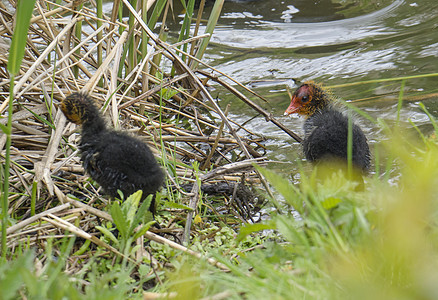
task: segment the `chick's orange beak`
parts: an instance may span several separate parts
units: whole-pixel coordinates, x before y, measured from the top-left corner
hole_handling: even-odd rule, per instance
[[[300,107],[300,104],[298,102],[296,97],[294,95],[291,100],[291,102],[289,106],[284,113],[284,115],[289,115],[298,111]]]

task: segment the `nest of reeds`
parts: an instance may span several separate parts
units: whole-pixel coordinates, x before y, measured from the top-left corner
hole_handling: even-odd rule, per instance
[[[144,22],[147,11],[135,10],[126,0],[122,3],[129,11],[129,20],[117,19],[118,1],[114,6],[111,16],[96,14],[96,8],[72,0],[63,6],[48,1],[37,1],[30,27],[21,71],[15,82],[12,123],[13,128],[12,137],[9,212],[22,221],[8,229],[9,246],[13,246],[37,232],[30,242],[66,229],[56,220],[57,216],[71,216],[66,220],[71,225],[77,218],[77,230],[86,231],[97,217],[111,219],[104,211],[106,199],[99,194],[99,189],[84,172],[78,157],[79,127],[66,121],[57,104],[70,93],[78,91],[88,92],[98,105],[112,126],[143,138],[154,150],[167,175],[167,190],[163,192],[163,198],[190,206],[195,211],[174,210],[181,220],[187,219],[186,234],[190,233],[191,221],[198,205],[200,192],[214,195],[219,205],[209,205],[211,214],[226,221],[233,215],[242,221],[253,219],[267,201],[254,186],[263,187],[264,180],[253,167],[253,163],[264,164],[263,137],[240,125],[227,116],[228,110],[222,111],[207,89],[211,81],[224,87],[281,128],[279,123],[231,85],[218,77],[221,73],[200,61],[211,33],[189,37],[173,44],[166,43],[150,30],[151,25]],[[0,46],[5,50],[0,53],[1,93],[4,100],[0,107],[0,113],[5,117],[10,84],[7,68],[8,48],[14,28],[14,8],[1,2]],[[6,136],[2,135],[0,142],[3,163]],[[42,226],[34,225],[41,218],[49,222]],[[6,124],[6,118],[1,118],[0,122]]]

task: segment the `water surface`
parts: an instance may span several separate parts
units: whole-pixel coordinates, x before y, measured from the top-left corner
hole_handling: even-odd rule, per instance
[[[295,131],[301,133],[302,119],[290,118],[281,116],[289,103],[286,86],[294,89],[300,81],[313,80],[332,86],[370,80],[434,73],[438,71],[438,0],[391,0],[373,1],[287,0],[281,1],[245,1],[225,2],[220,20],[205,56],[208,63],[254,89],[268,99],[268,103],[257,100],[259,104]],[[397,97],[402,81],[390,81],[332,89],[333,94],[345,100],[354,100],[356,105],[375,119],[382,118],[391,124],[396,120]],[[428,118],[418,105],[418,101],[423,101],[434,117],[438,116],[437,96],[433,94],[438,92],[437,77],[406,80],[405,100],[401,113],[402,123],[408,128],[412,128],[411,121],[427,134],[433,129]],[[251,129],[266,136],[270,158],[281,160],[295,160],[300,154],[299,146],[286,134],[260,117],[248,123]],[[213,94],[221,99],[221,105],[232,102],[231,113],[234,118],[243,122],[257,114],[235,97],[218,88]],[[383,138],[379,128],[364,118],[360,122],[372,144]]]

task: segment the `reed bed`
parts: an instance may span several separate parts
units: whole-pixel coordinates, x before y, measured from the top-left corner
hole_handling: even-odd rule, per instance
[[[161,228],[163,232],[174,232],[188,242],[191,234],[193,217],[208,213],[207,218],[233,224],[252,220],[265,203],[265,199],[253,186],[261,187],[269,193],[268,186],[259,172],[253,168],[254,164],[265,165],[263,137],[240,125],[228,116],[229,107],[223,110],[209,92],[209,83],[213,81],[229,90],[257,111],[292,135],[284,126],[246,97],[244,93],[256,94],[237,82],[239,91],[227,82],[231,80],[201,60],[220,12],[223,1],[217,1],[203,33],[200,27],[200,12],[196,21],[192,17],[194,1],[189,1],[179,40],[172,44],[166,42],[164,25],[170,12],[170,1],[148,1],[130,2],[123,0],[114,2],[111,14],[103,14],[101,2],[65,1],[62,5],[49,1],[37,1],[30,23],[23,61],[12,88],[7,67],[9,46],[14,26],[14,1],[0,3],[0,45],[3,50],[0,54],[0,94],[3,100],[0,106],[1,124],[7,125],[8,96],[13,88],[14,97],[12,118],[9,205],[8,214],[15,224],[7,229],[8,249],[12,252],[24,242],[29,246],[37,245],[44,239],[64,236],[67,231],[99,245],[93,225],[100,219],[112,221],[111,217],[105,211],[107,200],[99,194],[99,189],[84,172],[78,157],[79,127],[66,121],[58,106],[59,102],[72,92],[80,91],[88,93],[100,107],[111,125],[120,130],[125,130],[145,140],[155,152],[167,175],[166,187],[162,193],[162,208],[170,211],[181,224],[186,218],[184,236],[181,228]],[[217,207],[202,201],[203,187],[211,184],[222,187],[220,203]],[[0,137],[1,160],[4,165],[6,134]],[[158,19],[159,15],[163,24],[156,34],[151,31]],[[191,23],[195,24],[194,36],[189,35]],[[148,239],[163,240],[147,232]],[[165,239],[174,248],[180,247]]]

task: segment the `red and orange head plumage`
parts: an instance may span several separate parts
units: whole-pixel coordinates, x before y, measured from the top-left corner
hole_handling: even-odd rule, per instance
[[[61,102],[60,107],[61,110],[69,121],[76,124],[80,125],[89,120],[96,114],[97,110],[94,105],[90,97],[86,93],[82,93],[76,92],[68,96]]]
[[[289,115],[293,113],[297,113],[303,115],[309,116],[315,113],[316,111],[324,109],[328,105],[331,100],[329,95],[322,87],[322,86],[312,81],[307,81],[302,84],[294,93],[291,98],[291,102],[289,106],[286,110],[284,114]]]

